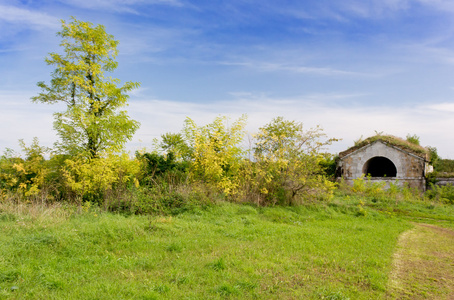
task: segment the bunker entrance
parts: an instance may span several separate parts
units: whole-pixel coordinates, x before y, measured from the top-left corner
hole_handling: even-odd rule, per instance
[[[373,177],[396,177],[397,175],[397,170],[393,162],[387,158],[385,157],[374,157],[372,158],[366,162],[363,168],[363,173],[367,175],[369,175]]]

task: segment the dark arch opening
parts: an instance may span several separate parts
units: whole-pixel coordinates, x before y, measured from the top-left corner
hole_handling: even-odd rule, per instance
[[[373,177],[396,177],[397,173],[397,169],[392,161],[385,157],[374,157],[367,161],[363,168],[364,174],[369,175]]]

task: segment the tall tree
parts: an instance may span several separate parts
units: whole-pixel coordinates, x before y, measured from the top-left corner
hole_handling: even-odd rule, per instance
[[[50,53],[45,60],[48,65],[55,65],[50,85],[39,81],[37,85],[42,89],[38,96],[32,97],[32,101],[52,104],[62,102],[66,104],[66,111],[54,113],[54,128],[58,133],[61,140],[55,144],[60,152],[70,154],[84,154],[91,158],[96,157],[103,151],[119,151],[133,135],[140,125],[137,121],[130,119],[126,112],[120,108],[125,107],[129,97],[126,93],[138,87],[140,83],[134,82],[126,82],[123,86],[119,86],[121,80],[105,76],[105,73],[114,71],[118,64],[115,60],[118,53],[117,47],[118,43],[112,35],[106,33],[104,26],[100,25],[94,27],[92,23],[79,21],[73,17],[71,22],[62,21],[62,30],[56,34],[62,38],[61,46],[64,50],[64,54]]]

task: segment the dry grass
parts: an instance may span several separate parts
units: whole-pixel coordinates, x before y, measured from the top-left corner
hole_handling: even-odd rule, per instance
[[[33,202],[29,203],[7,201],[5,202],[0,202],[0,215],[5,218],[9,216],[13,217],[19,222],[22,220],[32,221],[32,223],[45,225],[47,223],[52,222],[52,224],[57,224],[65,221],[84,207],[68,206],[63,203],[56,202],[54,203]]]
[[[402,234],[399,241],[399,249],[396,253],[394,259],[394,270],[390,277],[389,290],[388,297],[392,299],[454,299],[454,231],[428,224],[415,224],[415,228]]]

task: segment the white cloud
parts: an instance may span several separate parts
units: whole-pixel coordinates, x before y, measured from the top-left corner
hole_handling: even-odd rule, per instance
[[[426,5],[427,6],[443,11],[445,11],[454,12],[454,2],[451,0],[416,0],[419,2]]]
[[[450,13],[454,12],[454,2],[451,0],[370,0],[366,1],[362,0],[345,0],[341,1],[325,1],[305,2],[299,5],[296,5],[290,9],[284,6],[273,7],[274,10],[279,13],[302,19],[329,19],[341,22],[350,22],[351,17],[356,17],[368,19],[370,18],[374,19],[385,18],[389,17],[404,11],[408,11],[417,6],[423,5],[427,9],[433,9]]]
[[[354,95],[329,93],[325,94],[313,94],[291,98],[270,98],[263,94],[241,93],[231,93],[235,95],[234,100],[205,103],[181,102],[149,99],[138,100],[134,96],[128,108],[131,117],[141,123],[141,127],[127,147],[131,152],[146,147],[150,149],[153,139],[167,132],[180,132],[186,117],[192,118],[199,125],[210,123],[217,115],[227,115],[234,119],[245,113],[249,116],[247,130],[252,134],[275,117],[282,116],[288,119],[303,122],[306,129],[319,125],[323,127],[328,136],[343,139],[330,148],[331,152],[336,153],[344,150],[353,145],[353,141],[361,137],[367,137],[379,132],[404,137],[408,134],[415,134],[420,136],[422,144],[437,147],[440,155],[445,158],[454,158],[454,140],[449,139],[454,123],[454,103],[441,103],[408,107],[377,107],[340,105],[338,99],[350,100],[360,95]],[[55,132],[52,128],[53,112],[64,109],[63,106],[54,105],[32,104],[29,99],[32,94],[15,92],[1,92],[0,97],[2,108],[0,112],[0,133],[0,152],[7,147],[18,149],[18,139],[24,139],[29,144],[34,136],[38,137],[42,145],[51,147],[57,138]]]
[[[0,20],[11,23],[28,24],[33,26],[49,28],[57,28],[61,25],[59,19],[44,13],[29,10],[13,6],[5,5],[0,4]]]
[[[301,19],[309,19],[313,20],[322,19],[328,19],[337,21],[343,23],[350,22],[350,17],[371,18],[381,18],[402,10],[405,10],[409,8],[409,0],[371,0],[367,1],[361,0],[345,0],[341,1],[325,1],[303,2],[290,8],[283,6],[272,7],[273,10],[278,13]]]
[[[51,106],[31,103],[30,98],[32,94],[13,91],[1,91],[0,96],[0,104],[2,108],[0,111],[0,132],[2,133],[0,137],[0,152],[8,148],[18,149],[18,139],[24,139],[27,144],[31,142],[34,137],[38,137],[42,145],[51,146],[56,139],[56,136],[52,129],[53,123],[53,114],[59,106]]]
[[[199,124],[205,124],[210,122],[219,114],[226,115],[237,118],[245,112],[248,116],[248,131],[254,133],[259,128],[278,116],[283,116],[288,119],[301,121],[307,129],[321,124],[328,136],[343,139],[329,149],[333,152],[340,152],[353,145],[353,141],[361,137],[373,136],[377,131],[405,138],[406,134],[415,134],[420,136],[422,144],[437,147],[440,155],[445,158],[454,158],[454,140],[445,138],[451,135],[451,131],[454,126],[453,114],[446,115],[434,110],[428,110],[426,106],[388,108],[384,107],[351,107],[337,105],[324,101],[318,101],[312,96],[289,99],[274,99],[263,96],[243,94],[235,100],[204,104],[189,103],[168,101],[132,101],[129,110],[132,116],[143,124],[130,144],[130,148],[150,147],[152,140],[167,132],[179,132],[182,128],[184,119],[189,116]],[[338,99],[344,95],[327,94],[317,96],[326,99]],[[443,106],[431,105],[440,108]]]
[[[145,26],[135,25],[131,25],[125,32],[123,27],[118,28],[121,34],[115,37],[120,40],[119,49],[121,55],[126,55],[134,57],[133,61],[143,61],[154,60],[152,54],[165,51],[174,48],[183,47],[182,43],[186,42],[188,38],[193,37],[197,33],[189,29],[175,29],[165,28],[149,25]],[[131,36],[131,31],[136,32]]]
[[[440,103],[436,104],[428,105],[425,107],[430,110],[433,110],[445,113],[454,113],[454,103]]]
[[[291,65],[278,63],[252,62],[237,62],[223,61],[218,63],[222,65],[235,66],[240,66],[266,72],[283,71],[288,72],[310,74],[318,75],[323,76],[374,76],[371,74],[363,73],[351,71],[344,70],[328,67],[319,67]]]
[[[408,0],[384,0],[366,1],[356,0],[354,1],[342,1],[340,5],[342,10],[349,12],[360,17],[367,18],[374,18],[383,16],[397,11],[404,10],[408,8]]]
[[[355,0],[349,1],[340,1],[339,4],[342,10],[350,12],[361,17],[367,18],[372,17],[372,18],[385,16],[395,12],[409,10],[416,6],[421,5],[425,6],[425,9],[433,9],[450,13],[454,12],[454,2],[451,0],[373,0],[371,1]]]
[[[92,9],[102,9],[117,12],[140,14],[140,9],[136,7],[139,5],[167,5],[172,6],[179,7],[183,6],[182,2],[178,0],[61,0],[61,2],[69,4],[73,6],[78,7]]]

